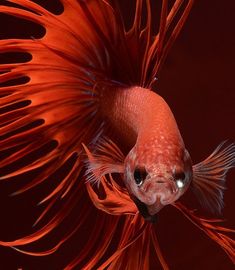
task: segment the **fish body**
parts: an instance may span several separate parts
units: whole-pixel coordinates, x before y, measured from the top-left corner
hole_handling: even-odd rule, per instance
[[[125,158],[119,162],[116,169],[115,161],[105,164],[101,160],[106,160],[98,155],[89,165],[89,173],[93,171],[94,166],[96,170],[96,174],[91,179],[97,183],[105,174],[117,172],[123,174],[123,181],[132,199],[136,204],[139,209],[147,209],[143,215],[148,219],[154,215],[166,205],[172,204],[180,198],[190,186],[199,199],[199,203],[208,211],[220,214],[223,207],[223,195],[225,180],[225,176],[228,169],[234,166],[234,144],[229,145],[223,149],[223,143],[204,161],[193,166],[190,155],[186,149],[173,114],[164,99],[154,92],[144,88],[138,87],[131,87],[127,88],[114,88],[110,91],[106,93],[101,92],[100,109],[103,118],[106,119],[106,124],[112,131],[110,136],[121,138],[121,142],[127,144],[128,152]],[[106,168],[105,173],[101,168]]]
[[[124,88],[114,89],[108,94],[103,95],[102,106],[102,110],[105,118],[108,119],[108,123],[116,132],[122,141],[129,143],[128,147],[131,149],[124,161],[125,172],[124,181],[127,188],[132,197],[137,197],[140,201],[148,206],[150,215],[156,214],[164,205],[172,203],[180,197],[188,187],[192,176],[192,169],[191,160],[184,144],[174,117],[169,107],[162,97],[150,90],[138,87],[131,87],[126,89]],[[144,170],[146,174],[142,183],[137,184],[134,178],[135,170]],[[179,188],[176,182],[177,175],[184,174],[183,180],[183,187]]]

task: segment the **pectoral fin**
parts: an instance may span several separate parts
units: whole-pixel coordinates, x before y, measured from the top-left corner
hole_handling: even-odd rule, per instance
[[[112,141],[108,139],[105,139],[101,141],[100,142],[96,148],[96,152],[95,153],[91,153],[87,147],[83,144],[82,144],[86,153],[88,158],[87,167],[88,167],[87,172],[88,178],[87,178],[90,183],[95,183],[99,184],[100,181],[102,177],[108,174],[117,173],[124,173],[124,160],[125,158],[123,154],[116,144]]]
[[[194,192],[203,208],[208,211],[215,214],[221,214],[224,204],[223,199],[223,195],[225,188],[226,175],[229,169],[235,166],[235,144],[232,144],[225,146],[225,141],[218,146],[210,156],[203,161],[193,166],[193,182],[192,184]]]

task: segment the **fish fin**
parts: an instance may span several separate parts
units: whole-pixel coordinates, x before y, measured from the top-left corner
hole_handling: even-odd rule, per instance
[[[231,236],[227,235],[230,234],[231,235],[235,233],[235,230],[231,228],[227,228],[220,224],[225,220],[216,218],[208,219],[205,218],[196,214],[194,210],[190,209],[189,209],[181,203],[180,202],[176,202],[172,205],[175,207],[190,221],[202,231],[223,249],[226,253],[232,262],[235,264],[235,249],[234,240]]]
[[[220,215],[224,205],[223,199],[223,195],[225,188],[226,175],[229,169],[235,166],[235,144],[232,144],[225,146],[225,142],[222,142],[214,151],[210,156],[203,161],[193,166],[193,179],[192,188],[202,207],[206,210],[214,214],[218,214]]]
[[[93,155],[90,151],[84,144],[82,144],[88,158],[87,165],[87,181],[91,183],[99,184],[103,176],[113,173],[124,173],[124,160],[125,158],[123,154],[119,148],[112,140],[108,139],[102,139],[96,147],[96,151]]]

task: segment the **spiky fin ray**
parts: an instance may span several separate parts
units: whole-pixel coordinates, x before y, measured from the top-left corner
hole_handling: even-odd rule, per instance
[[[97,220],[98,226],[96,226],[96,230],[93,230],[92,234],[87,242],[87,243],[83,249],[83,251],[71,262],[63,269],[68,270],[75,269],[73,268],[77,266],[78,265],[86,258],[89,256],[89,261],[84,265],[83,265],[82,269],[87,270],[91,269],[95,267],[96,267],[97,263],[104,255],[106,251],[109,246],[112,239],[115,233],[115,230],[118,224],[119,220],[119,218],[115,219],[112,217],[111,221],[109,218],[109,226],[106,226],[106,228],[105,232],[106,236],[103,239],[102,246],[98,245],[100,238],[99,240],[100,233],[101,235],[104,230],[104,226],[108,224],[105,222],[107,218],[106,216],[101,217],[97,215]],[[91,251],[90,242],[93,242],[96,247],[96,248],[95,252],[89,252]]]
[[[169,270],[168,264],[167,263],[161,251],[158,241],[156,234],[156,233],[153,229],[151,233],[153,238],[153,243],[155,251],[163,268],[163,270]]]
[[[186,207],[180,203],[175,203],[174,206],[180,211],[195,225],[207,235],[221,247],[226,253],[234,264],[235,264],[235,240],[229,237],[226,233],[235,233],[235,230],[226,228],[218,225],[216,223],[222,222],[224,220],[210,219],[206,219],[196,215],[194,211],[190,210]]]
[[[189,0],[178,21],[170,34],[168,39],[166,41],[164,40],[165,36],[165,33],[176,15],[179,8],[183,3],[185,1],[181,0],[177,1],[176,0],[169,14],[168,15],[165,25],[166,29],[162,30],[163,34],[162,37],[164,41],[158,41],[158,43],[164,42],[164,44],[162,49],[159,54],[157,48],[155,48],[155,49],[157,53],[157,61],[153,69],[153,74],[157,74],[162,65],[165,60],[168,53],[171,47],[174,43],[180,32],[190,12],[194,2],[194,0]],[[155,80],[153,78],[148,85],[151,87]],[[160,39],[160,34],[159,36],[155,37]],[[165,20],[165,16],[163,16],[164,21]],[[163,10],[164,12],[164,7]]]
[[[124,173],[124,158],[125,158],[123,154],[117,146],[117,145],[110,140],[106,139],[103,139],[98,142],[98,144],[96,148],[97,153],[93,154],[91,153],[87,147],[83,144],[83,146],[88,157],[87,166],[88,166],[87,173],[87,181],[91,183],[97,183],[98,185],[104,175],[114,173]]]
[[[152,64],[148,64],[146,59],[151,60],[149,51],[152,44],[151,31],[151,12],[150,1],[146,0],[148,11],[148,27],[139,28],[136,47],[141,47],[140,43],[147,44],[144,49],[137,52],[142,63],[141,70],[135,73],[133,66],[137,66],[135,54],[131,59],[132,46],[122,23],[121,14],[116,11],[111,1],[101,0],[82,1],[62,0],[64,11],[59,15],[55,15],[32,1],[26,0],[12,0],[18,7],[0,5],[0,11],[7,14],[40,24],[46,29],[46,35],[39,40],[35,39],[18,40],[14,39],[0,41],[0,52],[26,52],[32,55],[32,59],[25,63],[5,64],[0,67],[3,72],[0,79],[3,84],[15,78],[28,77],[29,81],[20,85],[0,87],[1,105],[5,106],[19,102],[30,100],[30,104],[17,109],[12,107],[1,116],[0,135],[10,135],[1,140],[1,151],[21,147],[19,151],[3,161],[3,166],[11,166],[13,161],[20,161],[51,140],[57,142],[56,148],[36,160],[34,165],[26,165],[2,175],[2,180],[11,179],[11,176],[20,177],[24,171],[32,171],[36,165],[44,164],[39,175],[19,190],[18,194],[30,189],[46,181],[52,180],[52,175],[64,165],[71,155],[76,154],[76,160],[72,169],[72,174],[67,174],[60,182],[55,190],[48,194],[44,200],[47,206],[35,223],[35,232],[15,240],[7,242],[1,241],[0,244],[4,246],[17,247],[41,241],[60,225],[77,204],[87,202],[87,211],[80,211],[76,223],[78,230],[81,223],[86,222],[92,208],[81,181],[76,181],[81,169],[83,158],[80,154],[81,142],[88,144],[102,133],[101,122],[95,117],[97,108],[96,104],[99,91],[99,86],[94,92],[94,87],[100,83],[117,81],[128,84],[141,84],[145,86],[155,75],[152,68]],[[115,260],[125,265],[125,249],[139,239],[138,246],[144,242],[144,247],[149,244],[148,234],[144,232],[147,226],[137,214],[137,222],[128,217],[122,228],[126,228],[129,221],[133,222],[133,227],[129,232],[133,235],[132,239],[126,235],[122,237],[122,246],[112,258],[111,263]],[[113,229],[116,222],[108,216],[105,224],[97,218],[97,227],[106,224],[105,229],[109,234],[110,239],[103,237],[102,247],[93,254],[94,244],[88,246],[85,255],[92,257],[92,263],[85,268],[95,267],[108,246],[113,235]],[[43,226],[39,224],[49,211],[61,198],[65,198],[62,208]],[[119,207],[120,194],[127,197],[125,192],[113,183],[112,188],[117,199],[115,207]],[[46,251],[38,252],[25,251],[25,253],[37,256],[46,255],[56,251],[60,244]],[[124,214],[131,211],[124,208],[118,208],[119,214]],[[139,6],[139,14],[143,9],[140,0],[136,0]],[[62,235],[61,239],[65,240],[71,236],[68,231],[68,235]],[[41,119],[37,126],[29,124]],[[132,262],[141,269],[142,263]],[[156,37],[155,47],[151,47],[155,51],[158,42]],[[141,231],[134,230],[141,224]],[[39,139],[39,144],[35,146],[35,139]],[[31,151],[24,145],[33,146]],[[141,78],[144,69],[146,78]],[[135,253],[133,247],[132,252],[134,259]],[[149,257],[146,249],[145,258]],[[74,261],[74,268],[78,262]],[[144,28],[147,34],[144,36]],[[173,11],[174,17],[177,12]],[[18,250],[24,252],[22,248]]]
[[[127,192],[118,186],[113,179],[111,175],[110,174],[109,179],[109,181],[106,177],[102,177],[100,180],[100,186],[101,184],[104,190],[105,195],[105,199],[100,199],[97,193],[93,188],[90,183],[87,183],[87,189],[90,197],[93,203],[96,207],[97,208],[109,214],[116,215],[126,214],[130,214],[135,215],[138,211],[136,207],[136,206],[130,198]]]
[[[120,269],[135,269],[139,270],[143,269],[143,265],[148,264],[148,257],[146,261],[146,256],[141,257],[148,249],[142,249],[142,254],[136,251],[136,247],[141,245],[142,247],[148,246],[149,236],[148,232],[151,226],[143,221],[139,215],[133,216],[128,216],[125,221],[125,230],[123,230],[120,239],[117,250],[111,255],[109,259],[104,262],[98,269],[99,270],[106,269],[107,267],[111,270]],[[129,255],[127,260],[127,254]],[[148,266],[146,269],[148,269],[149,265]],[[127,251],[128,253],[124,252]]]
[[[75,59],[79,59],[80,64],[86,64],[88,69],[87,62],[98,70],[110,75],[110,79],[120,80],[126,83],[135,84],[148,87],[152,83],[169,49],[170,45],[172,45],[180,31],[188,15],[194,0],[189,0],[187,5],[173,31],[169,36],[169,39],[165,40],[165,35],[184,1],[185,0],[176,0],[168,14],[167,9],[169,1],[163,0],[159,32],[152,42],[151,35],[151,28],[152,24],[151,13],[151,6],[149,0],[146,0],[147,12],[148,10],[147,24],[143,27],[141,14],[143,7],[143,1],[138,0],[136,6],[136,13],[132,29],[123,36],[125,30],[121,24],[122,20],[121,14],[112,8],[108,1],[96,1],[88,4],[82,1],[75,2],[63,0],[65,10],[61,15],[56,16],[31,1],[13,0],[11,2],[24,6],[37,13],[34,13],[16,8],[2,7],[0,11],[16,16],[36,22],[42,25],[47,29],[47,33],[43,40],[47,47],[71,55],[71,52],[75,56],[72,61],[76,62]],[[69,40],[65,47],[63,42],[57,43],[53,42],[53,37],[60,36],[63,34],[65,40]],[[133,75],[133,67],[139,67],[139,70]],[[109,73],[110,68],[114,69],[116,75]],[[73,30],[79,27],[74,23],[79,24],[80,32]],[[76,17],[80,17],[81,22],[77,22]],[[109,23],[106,22],[110,18]],[[24,50],[24,46],[20,47]],[[76,15],[73,11],[76,10]],[[140,46],[144,44],[147,46]],[[133,46],[136,48],[134,51]]]
[[[19,151],[11,154],[0,162],[2,180],[10,180],[14,177],[22,177],[26,171],[31,172],[37,167],[43,166],[39,174],[23,187],[14,193],[19,194],[36,186],[45,181],[50,181],[55,173],[64,166],[64,165],[74,153],[76,158],[71,171],[59,182],[57,187],[48,194],[41,202],[47,203],[46,207],[35,223],[34,232],[13,241],[1,241],[0,244],[4,246],[17,247],[18,251],[31,255],[39,256],[51,254],[57,250],[62,243],[72,236],[72,231],[65,233],[54,247],[48,250],[35,252],[25,251],[18,247],[42,241],[66,219],[77,204],[89,198],[77,178],[81,170],[81,156],[77,154],[81,151],[81,142],[90,143],[100,132],[100,121],[95,117],[96,108],[96,101],[93,87],[99,81],[104,79],[105,62],[103,61],[101,49],[93,36],[93,30],[91,26],[86,28],[89,38],[89,43],[85,40],[82,34],[76,31],[77,27],[71,27],[79,16],[71,5],[73,1],[66,1],[65,12],[60,16],[56,16],[33,2],[17,0],[12,2],[27,8],[33,12],[18,8],[0,6],[0,12],[33,21],[42,25],[46,28],[46,34],[41,40],[23,40],[13,39],[0,41],[0,52],[27,52],[32,55],[32,59],[25,63],[7,64],[1,65],[1,69],[4,73],[0,75],[0,80],[3,85],[10,80],[26,76],[30,78],[29,82],[20,85],[4,86],[0,88],[0,98],[1,109],[5,111],[0,117],[1,152],[18,146]],[[54,148],[45,155],[38,157],[34,164],[26,164],[15,169],[14,163],[21,163],[22,159],[27,159],[29,155],[33,155],[36,151],[51,141],[57,142]],[[79,218],[75,223],[75,231],[79,230],[79,225],[86,221],[92,205],[88,204],[86,211],[80,211]],[[48,216],[48,212],[62,199],[62,208],[52,216]],[[63,35],[70,42],[65,43],[56,41]],[[28,125],[42,119],[38,126]],[[39,224],[43,219],[48,221],[43,227]],[[85,16],[79,18],[79,23],[86,20]],[[31,101],[24,106],[20,106],[28,100]],[[108,13],[106,8],[101,12]],[[18,102],[18,106],[10,106]],[[74,190],[75,181],[77,184]]]
[[[203,161],[193,166],[193,181],[192,185],[193,190],[198,198],[199,203],[207,210],[213,213],[221,214],[223,207],[223,194],[225,187],[226,173],[227,175],[228,170],[235,166],[235,145],[232,144],[225,146],[225,141],[218,146],[210,156]]]
[[[186,1],[182,0],[176,0],[173,5],[169,13],[167,12],[168,6],[168,0],[163,0],[160,21],[160,26],[159,33],[155,37],[151,43],[148,43],[149,45],[145,54],[144,54],[142,70],[141,76],[142,76],[141,82],[144,82],[143,86],[147,88],[151,88],[154,83],[156,79],[156,76],[160,69],[168,53],[170,48],[173,44],[181,30],[189,14],[193,4],[195,0],[188,0],[186,7],[182,11],[177,23],[173,27],[171,32],[168,31],[169,27],[172,26],[174,19],[178,13],[182,5]],[[151,29],[151,26],[148,25],[147,29]],[[147,24],[151,24],[151,20],[149,20]],[[168,37],[166,40],[166,33]],[[149,37],[149,35],[146,36]],[[150,76],[147,75],[150,74]]]

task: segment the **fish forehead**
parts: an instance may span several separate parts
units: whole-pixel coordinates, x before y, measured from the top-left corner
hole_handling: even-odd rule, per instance
[[[140,145],[137,146],[135,152],[129,157],[134,160],[133,161],[140,166],[146,166],[150,169],[153,170],[156,166],[157,163],[163,170],[163,167],[173,167],[177,166],[182,165],[183,149],[184,148],[180,145],[172,142],[165,142],[160,144],[156,143],[156,139],[151,141],[144,144]]]

